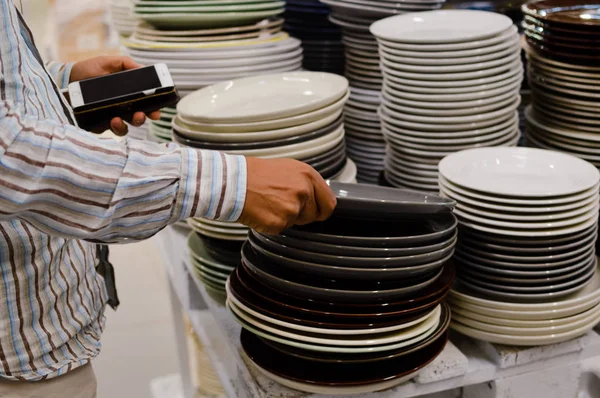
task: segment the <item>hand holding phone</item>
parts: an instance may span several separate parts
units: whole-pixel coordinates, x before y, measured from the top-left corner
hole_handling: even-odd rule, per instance
[[[166,106],[174,106],[179,98],[166,64],[157,64],[157,65],[124,71],[71,83],[68,88],[71,105],[80,127],[92,131],[100,131],[110,128],[110,123],[113,118],[118,117],[129,121],[136,112],[150,113]]]

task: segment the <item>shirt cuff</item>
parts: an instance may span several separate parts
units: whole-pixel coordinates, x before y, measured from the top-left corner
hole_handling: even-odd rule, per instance
[[[47,64],[47,69],[50,75],[60,89],[66,89],[70,81],[70,77],[71,73],[74,63],[67,63],[51,62]]]
[[[228,222],[236,222],[240,218],[245,202],[246,197],[247,175],[246,160],[244,156],[228,155],[220,152],[205,150],[197,150],[189,148],[182,148],[182,176],[179,193],[177,200],[180,204],[178,215],[173,215],[179,220],[194,217],[205,218]]]

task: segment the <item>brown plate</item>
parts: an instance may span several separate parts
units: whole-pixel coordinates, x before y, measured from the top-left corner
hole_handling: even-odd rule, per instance
[[[548,29],[548,28],[555,32],[567,34],[573,36],[585,37],[587,39],[600,35],[600,32],[594,29],[590,30],[585,27],[569,28],[569,26],[557,24],[550,23],[546,21],[541,20],[525,14],[524,19],[525,23],[528,23],[535,26],[537,31],[537,28]]]
[[[302,349],[278,343],[265,339],[260,338],[264,343],[285,354],[311,361],[329,363],[367,363],[396,358],[407,355],[424,348],[438,340],[445,334],[449,326],[451,318],[449,309],[447,305],[443,303],[440,322],[433,334],[420,342],[397,350],[381,353],[351,354],[335,353],[319,352]]]
[[[266,344],[259,337],[243,329],[241,336],[242,346],[247,356],[260,367],[276,375],[299,382],[325,386],[357,386],[397,379],[415,372],[422,368],[435,359],[442,351],[447,341],[448,336],[446,332],[434,342],[423,348],[403,356],[386,360],[379,361],[376,366],[365,366],[360,363],[339,363],[333,366],[329,363],[316,362],[292,356],[279,351]]]
[[[596,33],[595,32],[583,34],[575,30],[563,29],[545,24],[541,23],[541,21],[534,21],[527,19],[522,22],[522,26],[526,32],[528,32],[543,36],[543,39],[550,41],[556,39],[560,41],[585,44],[591,45],[600,40],[600,32]]]
[[[549,22],[574,27],[582,26],[587,28],[600,30],[600,8],[597,0],[540,0],[542,1],[528,2],[521,7],[524,14]]]
[[[372,322],[382,318],[407,316],[412,313],[426,310],[438,304],[447,294],[453,282],[455,275],[455,268],[450,262],[444,268],[443,274],[433,284],[413,295],[408,297],[401,301],[384,301],[376,304],[356,303],[344,303],[326,302],[294,296],[267,285],[262,280],[258,278],[243,265],[237,268],[236,277],[246,288],[270,303],[284,308],[287,313],[302,314],[307,313],[329,318],[357,318],[361,321],[371,319],[366,322]]]
[[[600,61],[600,55],[595,52],[591,53],[596,55],[589,55],[590,53],[585,51],[582,53],[573,51],[569,51],[569,48],[564,46],[551,45],[537,41],[527,36],[526,39],[527,43],[544,56],[552,59],[568,63],[590,65],[597,65],[598,61]]]
[[[444,296],[440,296],[436,302],[431,303],[423,308],[398,316],[378,317],[367,317],[361,318],[355,317],[333,317],[327,316],[311,311],[294,311],[283,305],[279,305],[277,301],[268,299],[246,287],[243,282],[238,278],[237,273],[233,273],[229,280],[229,288],[234,297],[243,304],[253,310],[264,315],[290,323],[317,328],[336,329],[369,329],[382,328],[404,324],[418,319],[424,316],[433,309]]]

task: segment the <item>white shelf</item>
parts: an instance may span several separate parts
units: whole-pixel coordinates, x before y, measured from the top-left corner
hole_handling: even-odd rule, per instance
[[[442,392],[530,373],[534,382],[534,374],[543,374],[544,370],[570,366],[579,368],[580,364],[600,356],[600,336],[594,331],[583,337],[569,342],[549,346],[520,349],[481,342],[456,334],[452,334],[451,341],[441,355],[413,381],[385,392],[359,395],[359,397],[408,398]],[[229,397],[267,397],[304,398],[310,395],[286,388],[258,374],[243,361],[240,355],[242,349],[239,340],[241,328],[223,305],[212,298],[199,280],[194,277],[193,267],[189,260],[186,243],[186,232],[172,228],[168,228],[160,233],[161,251],[171,279],[178,296],[208,352]],[[193,305],[203,307],[209,311],[199,312]],[[448,397],[457,396],[449,392]]]

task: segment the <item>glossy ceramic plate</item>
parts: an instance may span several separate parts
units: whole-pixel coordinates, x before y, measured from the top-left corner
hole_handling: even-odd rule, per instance
[[[248,24],[259,21],[265,18],[274,16],[284,13],[284,8],[261,11],[231,12],[195,13],[159,13],[155,14],[141,13],[135,14],[141,19],[158,28],[165,29],[193,29],[199,26],[208,27],[226,27],[234,25],[241,25]]]
[[[198,122],[215,123],[233,123],[263,121],[287,117],[310,112],[334,103],[344,96],[348,88],[348,83],[346,79],[337,75],[317,72],[297,72],[240,79],[219,84],[203,89],[179,102],[177,110],[185,117]]]
[[[457,185],[469,189],[494,195],[511,197],[528,198],[558,197],[578,194],[596,186],[600,178],[600,174],[597,169],[588,163],[572,156],[554,152],[528,148],[482,148],[463,151],[449,156],[441,161],[439,167],[440,173],[444,178]]]
[[[363,247],[386,248],[397,248],[412,247],[416,245],[430,244],[446,240],[456,232],[457,221],[453,214],[438,214],[399,221],[390,221],[380,220],[364,222],[334,216],[328,220],[301,227],[297,226],[285,231],[284,234],[300,239],[336,245],[349,245]]]

